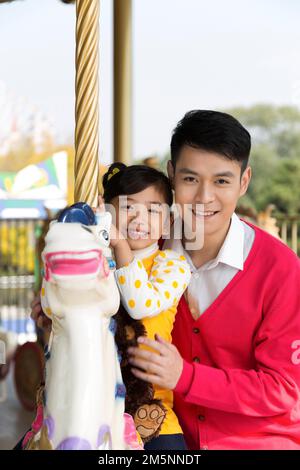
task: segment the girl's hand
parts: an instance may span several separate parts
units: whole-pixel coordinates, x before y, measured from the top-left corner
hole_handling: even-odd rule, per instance
[[[31,303],[31,307],[32,309],[31,313],[31,317],[35,322],[38,327],[46,332],[50,332],[52,327],[52,322],[45,314],[42,309],[40,297],[39,293],[33,300]]]
[[[115,249],[118,244],[119,244],[121,240],[125,240],[124,236],[121,233],[116,227],[114,224],[111,224],[110,231],[110,244],[113,249]]]
[[[102,196],[100,195],[98,195],[97,203],[97,207],[91,207],[94,213],[101,212],[105,212],[105,204]]]
[[[98,195],[98,208],[97,206],[96,211],[101,212],[105,212],[105,205],[103,197],[100,195]]]

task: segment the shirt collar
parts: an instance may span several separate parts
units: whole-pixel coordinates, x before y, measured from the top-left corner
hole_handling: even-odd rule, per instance
[[[244,248],[244,228],[242,223],[238,217],[235,213],[233,213],[229,230],[222,246],[216,258],[210,262],[215,266],[219,263],[226,264],[236,269],[243,270],[244,262],[244,258],[243,254]]]
[[[135,257],[140,258],[146,258],[150,256],[159,250],[158,242],[156,242],[145,248],[137,250],[133,250],[133,253]]]
[[[235,213],[233,213],[229,229],[227,235],[219,252],[216,258],[208,262],[199,268],[199,270],[208,270],[214,268],[220,263],[226,264],[239,270],[243,270],[244,262],[244,258],[243,254],[244,248],[244,228],[242,222]],[[182,245],[182,240],[175,239],[173,240],[167,240],[164,245],[165,248],[170,248],[183,255],[186,257],[194,271],[197,270],[194,266],[190,257]],[[181,218],[177,218],[173,224],[182,224]]]

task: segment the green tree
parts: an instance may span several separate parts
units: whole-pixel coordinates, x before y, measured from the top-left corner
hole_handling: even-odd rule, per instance
[[[300,171],[300,110],[292,106],[277,106],[266,104],[258,104],[250,107],[239,107],[230,109],[225,111],[236,117],[249,131],[252,137],[252,148],[250,162],[253,172],[252,180],[247,194],[241,201],[243,205],[255,206],[256,210],[263,210],[270,203],[275,204],[278,211],[287,214],[300,214]]]
[[[300,158],[296,159],[285,159],[280,161],[276,171],[271,179],[269,190],[265,195],[265,204],[272,202],[274,203],[278,210],[283,213],[287,213],[291,215],[300,214]]]

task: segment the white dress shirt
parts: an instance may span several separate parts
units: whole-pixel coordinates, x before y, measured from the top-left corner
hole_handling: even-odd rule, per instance
[[[182,240],[176,239],[165,240],[164,249],[169,248],[186,257],[190,267],[192,275],[186,294],[187,299],[191,313],[196,320],[214,301],[238,272],[243,269],[244,263],[250,251],[254,241],[255,235],[255,231],[248,225],[239,219],[235,212],[232,216],[229,230],[222,246],[216,258],[206,263],[199,268],[195,267],[189,255],[185,250],[182,244]],[[183,224],[180,218],[175,220],[174,224]]]

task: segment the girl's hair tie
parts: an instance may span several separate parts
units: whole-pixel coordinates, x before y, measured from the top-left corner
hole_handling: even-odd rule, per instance
[[[120,172],[120,169],[115,167],[108,175],[107,180],[108,182],[116,173]]]

